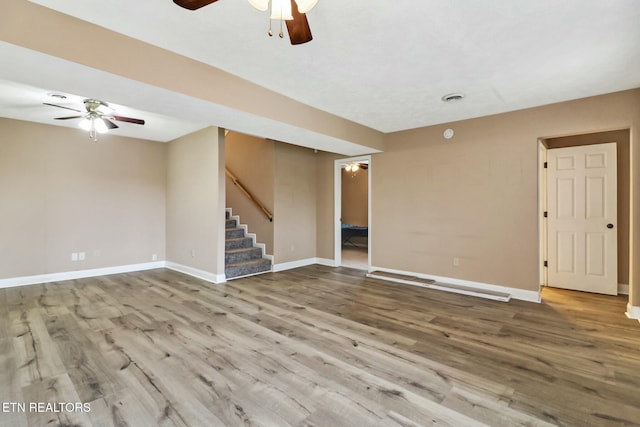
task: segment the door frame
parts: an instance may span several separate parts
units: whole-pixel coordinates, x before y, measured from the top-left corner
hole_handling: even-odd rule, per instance
[[[538,220],[539,242],[539,295],[542,291],[542,287],[548,286],[548,277],[547,273],[548,269],[544,265],[544,261],[547,260],[548,250],[548,231],[547,222],[544,217],[544,213],[547,209],[547,170],[544,166],[547,161],[547,153],[548,149],[546,145],[545,140],[556,136],[538,137]],[[633,171],[631,168],[630,180],[629,184],[630,209],[632,209],[633,203]],[[632,231],[633,227],[633,216],[630,211],[626,213],[629,217],[629,226]],[[629,267],[632,268],[633,252],[630,247],[629,256]],[[618,295],[625,294],[630,296],[631,291],[625,292],[621,292],[620,284],[618,282]],[[631,288],[633,280],[631,270],[629,273],[629,288]],[[597,132],[604,132],[618,130],[628,128],[613,128],[615,129],[601,130]],[[592,132],[583,132],[562,136],[578,135],[587,134]],[[633,145],[633,136],[630,129],[630,145]],[[631,162],[633,159],[633,153],[631,153]],[[619,182],[616,191],[618,191],[620,183]],[[631,237],[629,244],[633,244]],[[617,260],[620,255],[618,251]]]
[[[368,211],[368,271],[371,271],[372,246],[372,166],[371,155],[364,155],[355,157],[336,159],[334,163],[334,266],[338,267],[342,265],[342,258],[341,254],[342,248],[342,232],[341,225],[342,203],[342,166],[348,163],[355,162],[368,162],[368,187],[367,185],[368,197],[367,205]]]
[[[547,148],[542,138],[538,138],[538,167],[539,171],[538,178],[538,220],[539,238],[540,242],[539,247],[539,294],[542,287],[548,286],[548,268],[544,265],[548,255],[548,228],[544,213],[547,209],[547,170],[545,166],[547,159]]]
[[[617,295],[619,290],[618,267],[618,197],[619,187],[617,181],[618,173],[617,142],[599,142],[594,144],[571,145],[558,147],[548,147],[547,156],[548,167],[546,168],[547,184],[546,192],[548,217],[546,221],[547,225],[547,245],[549,266],[547,270],[548,286],[566,289],[610,295]],[[590,179],[597,179],[601,184],[600,198],[592,194],[594,199],[588,196]],[[560,257],[569,249],[574,260],[563,266],[569,270],[560,271],[556,267],[560,266]],[[602,163],[594,169],[587,163],[590,155],[600,156]],[[603,259],[590,261],[591,243],[595,244],[595,254],[601,254]],[[592,202],[598,200],[597,217],[590,217],[588,206],[594,206]],[[567,199],[557,183],[565,180],[571,180],[572,184],[565,188]],[[565,213],[574,213],[566,218],[559,215],[561,206],[565,206]],[[565,159],[571,163],[561,167],[561,159]],[[572,248],[559,249],[562,242]],[[562,203],[558,197],[564,200],[573,200],[573,203]],[[598,236],[592,242],[589,236]],[[590,270],[594,265],[597,272]],[[558,211],[551,211],[552,206]],[[565,235],[562,239],[558,233]]]

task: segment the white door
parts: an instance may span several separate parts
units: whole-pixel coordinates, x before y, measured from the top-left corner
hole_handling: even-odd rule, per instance
[[[547,151],[548,234],[548,285],[554,287],[615,295],[617,294],[617,200],[616,143],[602,144],[553,149]]]

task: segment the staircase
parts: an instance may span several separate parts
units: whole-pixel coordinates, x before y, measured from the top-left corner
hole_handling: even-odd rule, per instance
[[[263,257],[263,248],[255,245],[254,237],[247,236],[246,230],[246,226],[239,226],[237,217],[231,218],[230,210],[226,210],[226,231],[225,254],[225,275],[227,280],[271,271],[272,267],[271,260]]]

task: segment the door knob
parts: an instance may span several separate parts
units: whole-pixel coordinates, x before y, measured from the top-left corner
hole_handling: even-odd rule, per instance
[[[608,225],[607,223],[607,228],[610,229],[614,228],[614,225],[610,223]]]

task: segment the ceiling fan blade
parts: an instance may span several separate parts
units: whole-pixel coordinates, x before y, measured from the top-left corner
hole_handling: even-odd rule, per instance
[[[56,120],[64,120],[73,119],[82,118],[85,116],[70,116],[66,117],[62,117],[54,118]]]
[[[101,118],[109,130],[110,129],[115,129],[120,127],[116,125],[116,124],[109,120],[109,119],[103,117]]]
[[[112,119],[118,121],[126,122],[135,124],[144,125],[145,121],[141,119],[132,118],[120,116],[111,116]]]
[[[173,0],[175,4],[184,8],[191,10],[196,10],[200,8],[208,5],[217,1],[218,0]]]
[[[75,111],[81,113],[82,111],[77,109],[64,106],[48,103],[43,103],[43,105],[51,106],[61,108],[70,110]]]
[[[302,44],[310,41],[313,39],[306,15],[298,11],[298,7],[294,0],[291,0],[291,4],[293,20],[287,20],[286,23],[291,44],[294,45]]]

